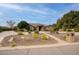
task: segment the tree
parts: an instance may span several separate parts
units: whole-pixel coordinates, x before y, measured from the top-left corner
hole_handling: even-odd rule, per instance
[[[79,22],[79,11],[71,11],[63,15],[63,17],[57,21],[56,26],[58,29],[66,29],[64,30],[69,29],[73,29],[78,26]]]
[[[12,20],[10,20],[6,22],[11,29],[13,29],[15,24],[16,23]]]
[[[22,22],[18,23],[17,27],[20,29],[26,29],[28,32],[30,29],[30,25],[25,21],[20,21]]]

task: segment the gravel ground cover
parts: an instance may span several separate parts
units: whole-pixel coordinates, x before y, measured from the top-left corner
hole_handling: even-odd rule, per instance
[[[31,35],[33,34],[28,34],[30,35],[11,35],[4,38],[1,44],[3,45],[1,46],[11,46],[13,42],[17,45],[15,46],[25,46],[34,45],[38,45],[42,44],[40,45],[49,44],[54,44],[58,42],[50,37],[47,38],[47,40],[43,40],[41,37],[41,34],[39,34],[38,38],[35,38]],[[8,41],[13,37],[13,41],[11,42]]]
[[[56,33],[49,33],[52,35],[62,40],[66,40],[65,39],[66,34],[64,33],[54,34]],[[79,42],[79,35],[75,35],[75,42]]]

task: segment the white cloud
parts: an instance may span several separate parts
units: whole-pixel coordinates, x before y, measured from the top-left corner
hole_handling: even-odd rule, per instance
[[[41,10],[35,9],[29,7],[25,7],[25,8],[18,5],[12,4],[0,4],[0,8],[1,7],[12,9],[16,11],[20,11],[21,12],[26,11],[38,13],[43,14],[47,14],[47,12]]]
[[[22,6],[14,4],[0,4],[0,7],[8,8],[16,11],[17,12],[31,12],[41,14],[45,14],[43,15],[50,14],[54,14],[58,13],[54,10],[50,9],[45,6],[38,7],[41,9],[36,9],[31,7],[33,6],[26,5],[28,6],[23,7],[25,6]],[[38,6],[40,6],[39,4]]]
[[[2,11],[1,13],[0,11],[0,16],[3,15]]]
[[[8,4],[0,4],[0,7],[10,8],[13,9],[18,10],[16,9],[21,9],[21,7],[16,5]]]
[[[30,8],[24,8],[23,11],[27,11],[32,12],[43,14],[47,14],[47,12],[41,10]]]
[[[0,16],[3,16],[4,15],[3,12],[0,12]]]
[[[59,13],[60,15],[59,16],[61,17],[65,14],[73,10],[78,11],[79,9],[79,4],[72,4],[70,5],[65,9]]]

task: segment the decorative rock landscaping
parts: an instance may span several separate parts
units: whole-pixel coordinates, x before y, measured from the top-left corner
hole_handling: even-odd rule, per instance
[[[77,42],[79,42],[79,37],[78,39],[79,35],[75,35],[75,31],[74,33],[72,32],[69,32],[65,33],[58,33],[60,34],[48,33],[54,36],[60,38],[58,39],[63,40],[70,43]]]
[[[33,33],[23,32],[15,32],[18,33],[13,35],[12,33],[12,35],[4,36],[5,37],[0,40],[0,45],[1,47],[5,47],[10,46],[11,47],[20,46],[24,46],[37,45],[51,44],[55,44],[60,43],[56,40],[54,40],[56,39],[49,36],[42,32],[38,33],[32,32]],[[72,35],[72,33],[66,33],[68,34],[62,33],[57,34],[55,33],[47,33],[54,36],[58,38],[63,42],[64,41],[71,43],[72,42],[79,42],[78,35]]]
[[[53,44],[57,43],[57,41],[53,39],[52,38],[45,35],[46,34],[42,34],[30,33],[32,34],[24,35],[25,34],[21,35],[16,34],[18,35],[12,35],[5,37],[4,38],[1,44],[3,47],[8,46],[13,46],[11,47],[18,46],[23,46],[36,45],[40,45],[49,44]]]

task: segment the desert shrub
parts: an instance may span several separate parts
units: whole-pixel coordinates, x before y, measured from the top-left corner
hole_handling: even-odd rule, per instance
[[[16,33],[18,33],[18,35],[25,35],[20,31]]]
[[[57,31],[54,32],[55,34],[59,34],[59,32]]]
[[[49,32],[54,33],[58,32],[59,29],[55,27]]]
[[[38,38],[38,34],[34,32],[32,35],[34,39],[35,37],[35,39]]]
[[[43,40],[47,40],[47,35],[43,33],[42,32],[41,37]]]
[[[16,44],[13,40],[11,47],[15,47],[16,45]]]
[[[21,30],[17,27],[15,27],[14,30],[16,32],[20,31]]]
[[[8,31],[13,29],[6,27],[3,26],[0,26],[0,32],[4,31]]]
[[[28,33],[31,33],[33,31],[28,31]]]
[[[39,34],[39,31],[37,30],[33,31],[38,34]]]
[[[79,32],[79,28],[77,27],[75,28],[74,29],[75,32]]]
[[[53,29],[50,30],[51,33],[55,33],[55,30]]]
[[[72,30],[70,29],[65,30],[68,32],[72,32]]]
[[[1,33],[3,31],[1,30],[0,30]]]
[[[66,42],[66,35],[63,36],[65,37],[63,37]]]

